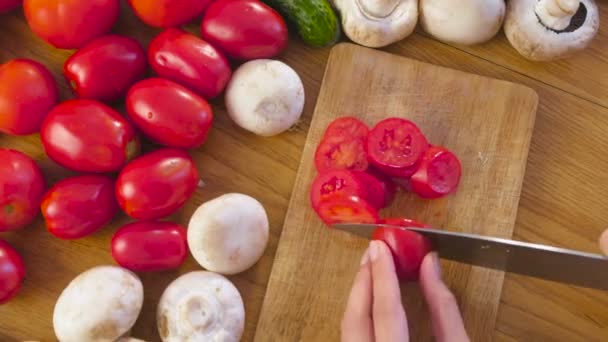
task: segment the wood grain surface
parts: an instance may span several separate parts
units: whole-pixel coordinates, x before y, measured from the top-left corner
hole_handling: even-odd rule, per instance
[[[599,1],[602,23],[597,38],[586,51],[569,59],[550,63],[533,63],[521,58],[508,44],[502,33],[488,44],[468,48],[456,47],[435,41],[421,31],[383,50],[433,64],[527,85],[538,93],[540,99],[515,227],[514,238],[597,252],[597,236],[608,224],[608,157],[608,24],[608,1]],[[243,341],[253,340],[273,261],[326,63],[330,50],[308,47],[292,36],[289,48],[279,57],[301,75],[307,96],[303,119],[292,131],[273,138],[260,138],[238,129],[228,119],[221,99],[214,101],[215,121],[208,141],[202,148],[191,151],[206,184],[174,219],[184,224],[196,206],[206,200],[227,192],[238,191],[257,197],[267,209],[271,225],[271,239],[267,250],[260,262],[246,272],[229,278],[237,285],[245,301],[247,318]],[[128,219],[121,215],[105,229],[90,237],[72,242],[59,241],[47,233],[41,218],[22,232],[0,235],[14,245],[25,258],[28,274],[20,295],[8,304],[0,306],[0,342],[30,340],[55,341],[52,325],[52,306],[62,290],[73,277],[92,266],[113,263],[109,251],[109,241],[114,231]],[[608,297],[607,293],[506,274],[494,333],[481,341],[608,341]],[[53,48],[35,36],[28,27],[20,9],[0,17],[0,62],[19,57],[36,59],[49,67],[59,84],[62,99],[72,98],[61,72],[63,64],[72,52]],[[151,341],[159,341],[154,317],[157,302],[165,286],[179,274],[200,269],[191,257],[178,271],[153,274],[140,274],[145,287],[145,301],[141,316],[133,330],[133,335]],[[1,135],[0,146],[20,149],[39,160],[50,183],[71,173],[48,161],[41,148],[38,136],[14,137]],[[113,32],[135,37],[145,45],[160,31],[146,26],[134,16],[123,1],[123,12]],[[199,26],[196,21],[185,28],[199,36]],[[331,330],[336,326],[322,325],[306,329]],[[344,282],[350,282],[355,275],[344,270]],[[358,255],[352,262],[358,264]]]
[[[385,217],[407,217],[450,230],[510,238],[513,230],[538,100],[536,93],[527,87],[435,66],[350,44],[341,44],[332,49],[293,191],[263,306],[256,336],[256,341],[315,341],[338,340],[340,315],[346,302],[351,284],[347,276],[356,273],[359,266],[354,262],[364,251],[369,241],[327,229],[310,207],[309,190],[316,173],[313,159],[315,150],[330,122],[343,115],[354,115],[371,126],[389,116],[403,117],[417,123],[431,143],[448,147],[459,156],[463,169],[463,176],[457,194],[438,200],[423,200],[410,193],[399,192],[396,202],[384,213]],[[493,331],[504,273],[456,263],[444,262],[444,278],[459,300],[468,332],[473,340],[482,340]],[[413,341],[432,341],[429,320],[416,286],[408,285],[404,293],[404,304],[408,307]]]

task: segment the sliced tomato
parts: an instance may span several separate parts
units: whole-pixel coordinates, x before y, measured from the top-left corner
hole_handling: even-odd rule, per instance
[[[338,195],[331,196],[320,201],[319,206],[315,210],[320,218],[327,224],[344,223],[352,222],[361,223],[377,223],[378,219],[378,212],[372,205],[359,197],[355,196],[343,196],[338,194]]]
[[[345,197],[353,195],[365,199],[368,197],[366,186],[362,182],[354,173],[348,170],[331,170],[329,171],[318,175],[312,183],[310,195],[311,204],[313,208],[318,208],[321,201],[329,197],[337,195],[345,196]]]
[[[369,133],[366,147],[370,163],[382,170],[383,172],[391,174],[386,170],[393,170],[398,176],[402,176],[399,171],[415,166],[423,154],[428,148],[428,141],[418,127],[411,121],[400,118],[389,118],[379,122]]]
[[[392,252],[398,276],[401,281],[412,281],[418,279],[419,269],[423,259],[432,248],[430,240],[415,232],[382,227],[378,227],[372,235],[372,239],[377,240],[382,240],[388,245]],[[410,227],[429,228],[430,226],[420,222],[404,217],[395,218],[386,218],[380,219],[378,223],[404,227]]]
[[[366,172],[358,171],[353,171],[354,174],[364,186],[366,190],[367,197],[364,198],[373,206],[377,209],[385,208],[387,205],[387,196],[383,183],[378,179],[370,174]]]
[[[384,174],[388,176],[398,178],[409,179],[418,169],[420,165],[420,162],[418,162],[412,166],[401,168],[397,168],[389,166],[379,165],[375,165],[373,166]]]
[[[318,171],[322,172],[333,169],[345,169],[359,171],[365,171],[368,167],[367,154],[365,150],[366,141],[369,130],[365,124],[356,118],[350,117],[344,117],[335,120],[329,125],[321,142],[317,148],[315,155],[315,164]]]
[[[433,146],[427,150],[422,159],[419,170],[412,176],[410,181],[412,190],[419,196],[423,198],[437,198],[445,196],[453,192],[457,189],[461,176],[461,163],[454,153],[442,147],[437,146]]]
[[[392,203],[396,195],[397,189],[397,185],[395,181],[380,171],[374,168],[370,168],[367,172],[374,177],[380,181],[384,191],[385,197],[384,207],[389,207]]]

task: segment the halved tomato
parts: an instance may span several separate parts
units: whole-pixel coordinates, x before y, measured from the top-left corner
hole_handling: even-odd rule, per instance
[[[320,201],[319,206],[315,210],[320,218],[328,225],[339,223],[377,223],[378,219],[378,212],[372,205],[359,197],[355,196],[344,196],[339,194],[337,195],[331,196]]]
[[[461,164],[458,158],[450,151],[442,147],[433,146],[426,151],[423,157],[419,170],[412,176],[410,181],[412,190],[419,196],[423,198],[435,198],[442,197],[451,193],[457,189],[461,176]]]
[[[428,147],[428,141],[418,127],[411,121],[400,118],[390,118],[380,121],[369,133],[366,147],[370,162],[384,172],[390,175],[402,177],[406,175],[409,168],[414,167]]]
[[[313,208],[317,208],[322,200],[335,195],[349,196],[353,195],[365,199],[367,198],[367,190],[365,186],[357,176],[353,172],[346,170],[332,170],[318,175],[312,183],[310,195],[311,204]]]
[[[335,120],[329,125],[322,140],[317,148],[315,155],[315,165],[318,171],[322,172],[333,169],[344,169],[360,171],[365,171],[368,167],[368,162],[365,148],[368,132],[369,131],[366,125],[358,119],[351,117],[343,117]]]
[[[391,228],[379,227],[374,232],[372,236],[372,240],[380,240],[386,243],[391,250],[396,268],[398,278],[402,281],[413,281],[418,279],[421,264],[424,258],[432,249],[432,245],[430,241],[422,235],[412,231]],[[426,227],[422,224],[408,219],[401,218],[397,219],[389,219],[381,220],[380,223],[420,227]]]

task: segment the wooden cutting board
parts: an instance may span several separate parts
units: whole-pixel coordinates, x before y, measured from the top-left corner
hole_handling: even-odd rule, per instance
[[[256,341],[339,341],[339,325],[353,278],[359,266],[359,260],[369,241],[324,226],[309,206],[309,188],[316,173],[312,156],[328,124],[336,118],[347,114],[356,116],[371,126],[381,119],[391,116],[405,117],[417,123],[432,143],[448,147],[460,157],[463,167],[463,176],[457,193],[439,200],[422,200],[409,193],[400,192],[392,206],[383,215],[404,216],[446,229],[508,238],[512,236],[538,100],[536,93],[527,87],[432,65],[349,44],[340,44],[332,50],[306,143],[269,282],[256,333]],[[445,280],[459,301],[467,329],[473,341],[491,341],[504,276],[502,272],[444,261],[442,265]],[[402,289],[408,317],[412,342],[432,340],[428,315],[416,284],[405,284]]]

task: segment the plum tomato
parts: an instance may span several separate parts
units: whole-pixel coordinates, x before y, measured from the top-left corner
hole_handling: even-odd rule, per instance
[[[110,177],[102,175],[84,175],[64,179],[54,185],[45,195],[41,205],[41,209],[48,231],[55,236],[62,239],[78,239],[89,235],[95,232],[111,221],[117,212],[118,208],[114,194],[114,182]]]
[[[148,221],[141,221],[128,224],[117,230],[112,239],[111,246],[111,252],[114,259],[120,266],[137,272],[158,271],[173,269],[179,267],[185,260],[188,254],[187,239],[187,233],[185,228],[175,223],[170,222]]]
[[[0,14],[10,11],[16,8],[22,4],[22,0],[0,0]]]
[[[150,44],[148,50],[148,57],[150,65],[159,76],[181,84],[196,92],[207,99],[215,98],[223,91],[231,77],[231,70],[229,62],[221,52],[205,41],[195,36],[177,28],[169,28],[159,34]]]
[[[134,124],[147,136],[158,143],[171,147],[182,148],[193,148],[202,144],[206,139],[213,120],[212,110],[207,101],[188,89],[174,82],[159,78],[151,78],[136,83],[128,92],[126,103],[127,111]]]
[[[397,228],[379,227],[374,232],[372,236],[372,240],[380,240],[386,243],[390,249],[392,253],[398,278],[402,281],[414,281],[418,280],[420,267],[424,258],[432,249],[432,245],[430,241],[422,235],[412,231],[396,229]]]
[[[30,27],[34,33],[54,46],[63,49],[74,49],[82,47],[89,41],[110,31],[119,16],[120,0],[23,0],[25,16]]]
[[[114,101],[124,96],[131,85],[143,78],[146,71],[146,52],[136,39],[118,35],[108,35],[96,39],[90,42],[71,56],[64,65],[64,74],[72,90],[81,98],[95,99],[101,101]]]
[[[461,164],[458,158],[450,151],[442,147],[432,146],[426,152],[422,158],[421,164],[417,172],[411,178],[410,182],[412,190],[419,196],[423,198],[437,198],[445,196],[453,192],[457,189],[461,176]]]
[[[229,57],[240,60],[246,60],[270,58],[279,54],[286,48],[288,40],[288,30],[285,22],[281,16],[269,6],[258,0],[218,0],[213,2],[206,11],[201,26],[202,38],[226,53]]]
[[[419,161],[424,152],[428,149],[428,141],[418,127],[411,121],[400,118],[388,118],[377,123],[375,127],[371,129],[368,136],[366,148],[370,163],[389,175],[394,176],[403,176],[400,171],[407,171],[411,172],[411,170],[404,170],[415,166]]]
[[[21,152],[9,149],[0,148],[0,232],[20,229],[31,223],[37,216],[39,207],[45,191],[46,184],[41,170],[34,160]]]
[[[15,59],[0,65],[0,132],[16,135],[26,135],[38,132],[45,117],[57,101],[58,95],[56,83],[51,74],[46,67],[35,61],[27,59]]]
[[[317,208],[322,200],[335,195],[349,196],[353,195],[363,199],[367,198],[367,190],[365,186],[358,177],[356,177],[354,173],[348,170],[331,170],[325,173],[320,174],[316,177],[312,184],[310,195],[311,204],[313,208]]]
[[[159,219],[171,214],[184,205],[194,192],[199,181],[198,172],[192,159],[185,151],[169,148],[163,148],[137,158],[123,168],[117,179],[115,192],[120,207],[130,216],[139,220],[148,220]]]
[[[83,99],[65,101],[53,108],[44,121],[41,131],[41,138],[45,151],[50,158],[62,166],[78,172],[112,172],[117,171],[127,162],[139,153],[139,140],[133,126],[122,116],[112,108],[98,101]]]
[[[26,275],[25,266],[21,257],[16,250],[5,241],[0,240],[0,304],[3,304],[7,302],[17,294]]]
[[[318,215],[328,226],[336,223],[377,223],[378,219],[378,212],[373,206],[361,198],[356,196],[345,196],[341,194],[337,194],[325,198],[321,200],[318,206],[315,210]]]
[[[368,167],[368,159],[365,149],[368,132],[367,126],[356,118],[348,117],[343,117],[332,122],[328,127],[321,142],[318,146],[315,153],[315,166],[320,173],[332,169],[346,169],[358,171],[365,171]]]
[[[212,0],[127,0],[134,12],[142,21],[151,26],[164,28],[177,26],[188,23],[203,13]]]
[[[380,182],[385,194],[384,207],[385,208],[390,206],[394,200],[396,195],[397,189],[397,185],[394,180],[375,168],[372,167],[368,169],[367,173],[376,178]]]

